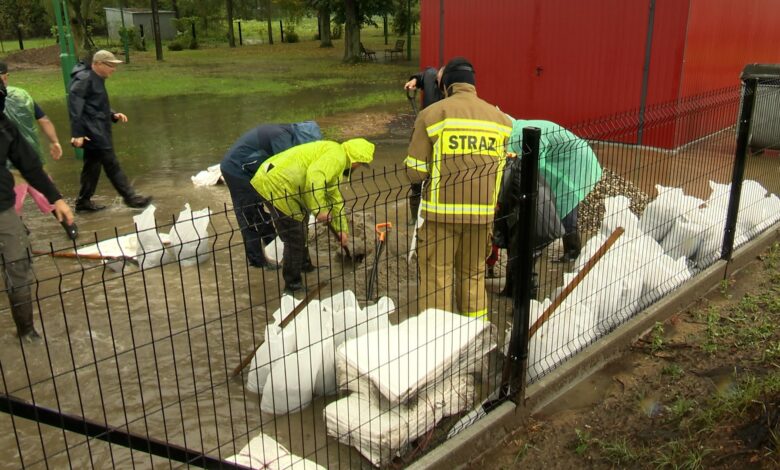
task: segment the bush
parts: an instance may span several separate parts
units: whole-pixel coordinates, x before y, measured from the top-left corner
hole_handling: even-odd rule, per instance
[[[128,28],[120,28],[119,33],[121,40],[124,41],[126,36],[129,44],[134,50],[139,51],[146,51],[145,42],[140,37],[134,27],[130,27]]]
[[[175,41],[170,42],[167,47],[169,51],[179,51],[183,50],[183,48],[182,44],[174,40]]]
[[[285,42],[290,43],[295,43],[299,42],[299,38],[298,34],[293,31],[292,31],[285,33]]]

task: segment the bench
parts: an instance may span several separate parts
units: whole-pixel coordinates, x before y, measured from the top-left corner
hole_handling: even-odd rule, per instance
[[[385,55],[385,60],[389,54],[390,60],[394,59],[395,54],[397,54],[401,57],[403,57],[404,51],[405,40],[399,39],[396,43],[393,49],[384,49]]]
[[[365,48],[362,42],[360,42],[360,49],[361,59],[364,60],[371,60],[375,61],[377,60],[375,51],[368,49]]]

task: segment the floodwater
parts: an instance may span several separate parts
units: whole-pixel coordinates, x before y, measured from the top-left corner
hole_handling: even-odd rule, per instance
[[[322,409],[326,402],[320,398],[304,411],[275,419],[260,412],[260,397],[246,392],[241,381],[230,377],[232,369],[257,346],[268,317],[278,306],[280,273],[247,269],[232,210],[224,210],[230,200],[226,187],[195,188],[189,177],[217,162],[236,137],[258,123],[266,122],[280,106],[296,106],[296,99],[280,103],[258,97],[233,98],[194,96],[138,102],[113,101],[114,108],[129,115],[130,124],[115,127],[115,142],[122,165],[140,193],[154,195],[160,232],[168,232],[176,214],[189,202],[193,209],[212,208],[208,259],[195,266],[181,266],[175,263],[141,272],[132,266],[118,272],[95,262],[40,257],[35,260],[37,287],[36,323],[44,332],[46,343],[19,347],[7,307],[0,319],[0,367],[4,390],[13,395],[106,425],[224,458],[237,452],[252,437],[262,431],[275,437],[293,452],[328,466],[359,467],[366,465],[354,450],[325,437]],[[397,228],[388,242],[378,290],[396,300],[401,318],[413,310],[410,300],[416,297],[416,271],[403,260],[408,247],[409,231],[406,225],[405,179],[391,168],[404,158],[408,136],[396,129],[371,138],[377,144],[374,171],[362,170],[352,177],[353,188],[346,191],[355,213],[363,213],[357,235],[370,255],[374,240],[373,223],[393,220]],[[0,426],[10,431],[0,436],[0,468],[61,468],[112,467],[164,468],[181,466],[159,458],[28,421],[0,414]],[[707,180],[730,181],[734,147],[734,132],[724,132],[680,152],[672,153],[601,144],[594,146],[603,163],[655,197],[654,184],[682,186],[691,194],[707,197]],[[132,231],[132,216],[139,212],[125,207],[103,175],[95,200],[110,207],[101,213],[78,216],[82,243]],[[329,241],[319,239],[314,242],[315,263],[326,267],[308,277],[309,282],[330,281],[329,292],[352,287],[362,296],[369,259],[358,267],[344,264]],[[24,210],[35,249],[69,247],[58,224],[28,204]],[[760,180],[771,192],[780,190],[780,158],[770,154],[750,158],[746,176]],[[68,156],[47,166],[62,192],[71,199],[77,193],[80,162]],[[46,109],[64,139],[68,132],[64,105],[50,104]],[[376,111],[408,114],[400,100]],[[507,303],[492,296],[492,312],[506,315]],[[542,277],[559,280],[563,272],[558,264]],[[500,281],[490,281],[489,289],[500,290]],[[323,100],[322,96],[301,96],[301,100]],[[494,318],[501,330],[506,318]],[[371,119],[371,113],[361,114],[359,119]]]
[[[219,161],[234,139],[253,126],[266,121],[283,106],[296,106],[297,98],[280,103],[255,97],[234,99],[196,96],[137,102],[112,101],[113,108],[128,115],[130,123],[114,127],[114,140],[121,164],[139,193],[153,195],[160,232],[167,232],[186,202],[195,210],[209,206],[213,213],[209,230],[211,250],[205,263],[184,268],[174,264],[141,272],[131,266],[118,273],[95,262],[37,257],[34,264],[37,286],[36,324],[46,337],[46,344],[19,346],[7,306],[0,320],[0,363],[4,390],[17,397],[111,426],[225,458],[233,454],[261,431],[275,436],[293,452],[326,462],[359,465],[360,459],[346,447],[326,448],[320,401],[303,412],[276,420],[261,416],[258,396],[246,393],[239,379],[230,379],[229,374],[258,343],[268,316],[277,308],[281,282],[278,272],[247,269],[232,210],[224,210],[230,199],[225,185],[196,189],[189,177]],[[0,468],[170,467],[176,464],[73,434],[0,413],[0,426],[10,431],[0,436]],[[104,212],[76,216],[81,232],[79,245],[133,231],[132,216],[140,212],[125,207],[103,174],[94,201],[109,206]],[[34,250],[64,249],[71,245],[52,216],[43,215],[28,201],[24,211]],[[409,136],[365,123],[366,128],[378,127],[375,169],[399,164],[404,158]],[[61,161],[47,163],[47,169],[67,199],[77,195],[80,162],[67,154]],[[333,266],[309,277],[309,281],[343,278],[340,262],[325,250],[325,258],[317,257],[316,264]],[[65,105],[51,104],[45,107],[64,141],[68,134]],[[369,111],[382,113],[406,111],[401,100]],[[369,182],[383,176],[359,169],[352,180]],[[365,264],[352,272],[352,282],[365,274]],[[333,285],[333,291],[349,283],[349,279]],[[390,243],[386,252],[397,252],[397,244]],[[318,121],[325,128],[330,124],[327,117]],[[299,98],[311,102],[315,97],[307,95]]]

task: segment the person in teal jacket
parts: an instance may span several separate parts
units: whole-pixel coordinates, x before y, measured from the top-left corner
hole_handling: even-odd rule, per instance
[[[263,199],[271,212],[275,227],[284,244],[282,275],[285,282],[285,291],[294,292],[303,288],[302,269],[309,255],[306,246],[307,219],[309,214],[315,215],[317,222],[329,223],[336,233],[342,246],[347,246],[349,229],[339,185],[344,177],[361,164],[369,164],[373,159],[375,145],[360,137],[340,144],[332,141],[317,141],[299,145],[275,155],[262,163],[250,182]]]
[[[548,183],[555,198],[556,210],[562,221],[566,233],[563,237],[564,255],[557,261],[565,262],[572,261],[579,255],[581,242],[577,229],[577,206],[591,191],[602,175],[602,170],[596,155],[586,141],[563,127],[553,122],[542,120],[513,120],[513,128],[509,146],[511,151],[522,155],[522,129],[526,127],[536,127],[541,130],[539,164],[539,170]]]

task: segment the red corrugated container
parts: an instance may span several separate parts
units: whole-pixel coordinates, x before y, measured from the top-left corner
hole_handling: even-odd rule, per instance
[[[477,72],[477,89],[481,96],[514,117],[548,119],[568,127],[622,114],[621,121],[630,127],[638,125],[641,109],[645,109],[644,120],[652,124],[644,130],[641,144],[670,148],[677,147],[735,122],[737,110],[706,121],[706,128],[697,120],[696,126],[663,116],[667,109],[658,106],[707,95],[711,96],[724,88],[738,86],[740,72],[746,63],[780,63],[780,0],[588,0],[421,0],[421,66],[439,66],[457,54],[470,58]],[[634,133],[620,138],[624,142],[638,143],[638,135]],[[649,37],[649,66],[645,72]]]

